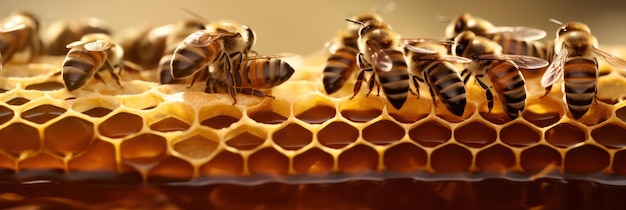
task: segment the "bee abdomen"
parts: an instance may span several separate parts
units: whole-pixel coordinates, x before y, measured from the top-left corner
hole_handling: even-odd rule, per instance
[[[518,117],[520,111],[523,111],[525,107],[526,92],[525,87],[525,82],[523,77],[517,68],[506,62],[502,61],[493,65],[491,70],[489,72],[491,81],[499,96],[505,111],[512,120]]]
[[[502,36],[493,37],[495,41],[502,46],[502,53],[507,54],[524,55],[542,58],[546,58],[548,49],[543,42],[539,41],[532,41],[518,40],[507,37]]]
[[[344,47],[336,50],[327,60],[326,66],[323,71],[323,82],[325,90],[329,94],[333,93],[340,89],[348,78],[356,68],[356,59],[357,49]]]
[[[245,60],[239,73],[235,80],[238,86],[244,87],[263,88],[270,88],[281,84],[288,80],[292,76],[295,71],[289,64],[278,58],[261,58],[255,59]]]
[[[597,70],[595,61],[584,59],[578,59],[576,60],[572,60],[566,63],[564,71],[564,91],[566,95],[566,101],[569,109],[573,116],[577,119],[586,113],[594,99],[596,90],[597,76],[596,72]]]
[[[222,57],[222,53],[218,47],[213,44],[202,48],[198,47],[194,47],[187,45],[184,47],[179,47],[175,50],[170,64],[172,69],[171,70],[173,78],[178,79],[188,77],[195,74],[208,64],[214,62],[217,58]]]
[[[462,116],[464,112],[466,104],[466,92],[465,87],[459,75],[451,64],[447,63],[440,63],[432,67],[432,71],[429,71],[428,76],[429,76],[429,80],[432,84],[430,85],[435,88],[435,92],[440,99],[449,111],[458,116]]]
[[[392,69],[387,72],[377,72],[380,84],[388,100],[396,109],[400,109],[406,101],[408,95],[410,82],[410,77],[407,65],[403,54],[399,51],[391,50],[386,52],[392,58]]]

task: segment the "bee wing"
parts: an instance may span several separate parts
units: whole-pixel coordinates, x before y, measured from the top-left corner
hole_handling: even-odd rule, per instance
[[[593,52],[597,55],[602,59],[611,65],[615,67],[619,68],[623,70],[626,70],[626,61],[622,59],[607,52],[601,50],[597,48],[593,47]]]
[[[70,43],[66,45],[66,48],[70,49],[71,48],[82,46],[86,44],[86,42],[84,41],[78,40],[80,41],[75,41]]]
[[[562,78],[564,69],[564,65],[566,61],[567,57],[568,51],[566,47],[562,47],[560,51],[555,56],[552,62],[548,67],[546,71],[542,77],[541,82],[542,87],[546,87],[550,86],[555,83],[558,79]]]
[[[487,33],[492,34],[502,34],[510,36],[514,39],[521,40],[537,40],[541,39],[545,37],[547,33],[544,30],[533,28],[521,26],[497,26],[499,27],[494,27],[487,32]]]
[[[477,56],[479,60],[503,60],[508,61],[515,65],[517,68],[528,69],[537,69],[542,68],[548,66],[549,62],[543,59],[535,57],[522,55],[504,54],[485,54]]]
[[[96,41],[85,43],[83,47],[87,50],[92,51],[103,51],[107,50],[111,48],[113,44],[108,42],[100,41],[102,40],[98,40]]]
[[[225,32],[213,32],[201,31],[197,31],[187,36],[183,41],[185,43],[192,46],[199,47],[204,47],[209,45],[216,40],[217,40],[223,37],[230,36],[234,36],[237,34]]]
[[[27,26],[23,23],[18,23],[10,21],[3,24],[0,28],[0,32],[9,32],[18,30],[26,27]]]
[[[439,59],[439,60],[448,62],[457,63],[468,63],[472,62],[472,60],[464,57],[449,55],[441,55]]]
[[[371,61],[373,62],[374,68],[378,70],[387,72],[391,70],[392,68],[392,61],[388,54],[387,54],[381,49],[373,45],[368,42],[367,45],[367,49],[369,53],[371,56]]]
[[[205,25],[209,23],[209,21],[205,19],[205,18],[201,16],[196,13],[181,7],[179,7],[179,11],[180,10],[184,13],[199,20],[205,24]]]
[[[437,43],[443,45],[450,45],[450,46],[454,44],[454,41],[450,40],[442,40],[423,38],[401,38],[401,43],[405,44],[406,45],[411,45],[416,43],[425,42],[430,42]]]
[[[176,27],[175,24],[170,24],[161,26],[158,27],[153,29],[147,34],[148,40],[154,41],[168,36],[169,34],[173,33]]]
[[[438,51],[430,49],[418,47],[411,45],[405,45],[405,48],[413,52],[423,54],[437,54],[438,52]]]

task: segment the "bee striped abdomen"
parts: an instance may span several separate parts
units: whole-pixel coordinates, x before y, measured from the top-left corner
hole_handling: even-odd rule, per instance
[[[178,79],[188,77],[195,74],[203,68],[206,64],[214,62],[217,59],[221,57],[221,44],[218,42],[214,42],[206,47],[195,47],[187,45],[184,47],[179,47],[175,50],[171,61],[172,75],[174,79]]]
[[[541,58],[546,58],[548,49],[543,42],[539,41],[532,41],[518,40],[505,36],[494,36],[493,40],[502,46],[502,53],[505,54],[526,55]]]
[[[396,109],[400,109],[405,102],[408,96],[410,81],[410,77],[406,61],[402,52],[395,50],[387,50],[385,54],[388,54],[392,61],[392,66],[390,71],[386,72],[381,71],[377,72],[377,75],[381,86],[388,100]]]
[[[523,111],[525,107],[526,92],[524,79],[520,72],[516,67],[505,61],[500,61],[493,64],[488,72],[489,76],[494,88],[498,94],[504,109],[511,119],[514,119],[518,117],[520,111]]]
[[[564,67],[564,90],[566,97],[566,101],[568,105],[568,108],[576,120],[577,119],[583,116],[588,110],[595,97],[597,80],[597,64],[593,60],[583,59],[575,59],[567,62]]]
[[[270,88],[281,84],[289,79],[295,71],[289,64],[278,58],[259,58],[255,59],[244,60],[239,71],[232,73],[237,87],[247,87],[263,89]]]
[[[350,76],[356,69],[356,56],[358,53],[358,49],[349,47],[346,47],[337,49],[327,60],[327,63],[323,71],[323,81],[324,87],[327,93],[330,94],[335,92],[341,88]]]
[[[437,62],[433,66],[429,67],[428,76],[429,85],[434,88],[434,91],[449,111],[458,116],[463,115],[466,104],[466,91],[462,80],[451,63]]]
[[[106,54],[103,52],[85,51],[83,50],[71,49],[68,53],[63,63],[62,68],[62,76],[65,84],[68,90],[71,91],[79,88],[83,86],[95,73],[103,64],[106,57]]]

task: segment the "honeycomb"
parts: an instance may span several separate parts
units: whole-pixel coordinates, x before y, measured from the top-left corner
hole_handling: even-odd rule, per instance
[[[0,208],[85,209],[194,209],[200,206],[212,209],[403,209],[409,207],[460,209],[543,209],[583,208],[606,209],[625,208],[626,204],[618,202],[626,195],[626,130],[625,73],[601,62],[597,101],[581,119],[575,119],[568,113],[559,84],[545,97],[539,83],[543,70],[523,71],[528,86],[526,110],[516,119],[510,120],[499,102],[489,113],[483,89],[471,80],[467,85],[468,101],[463,117],[448,112],[444,105],[423,94],[418,98],[411,95],[400,111],[394,109],[382,95],[366,95],[366,88],[350,100],[355,80],[349,80],[342,89],[330,95],[324,93],[322,74],[324,55],[313,54],[305,57],[290,80],[270,90],[274,98],[237,94],[237,104],[227,93],[205,94],[202,84],[158,85],[156,71],[122,72],[122,89],[103,73],[104,82],[93,80],[79,90],[67,92],[58,73],[64,57],[43,56],[27,64],[6,63],[0,77]],[[626,57],[625,47],[602,47],[618,57]]]

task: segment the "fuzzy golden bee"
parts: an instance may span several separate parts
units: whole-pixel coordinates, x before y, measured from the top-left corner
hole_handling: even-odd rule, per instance
[[[488,109],[490,114],[493,104],[493,94],[489,87],[492,86],[493,90],[497,93],[505,111],[510,118],[514,119],[518,117],[520,112],[524,110],[526,101],[526,87],[524,78],[519,69],[538,69],[547,66],[548,62],[542,59],[534,57],[521,55],[503,54],[501,46],[495,42],[483,37],[477,36],[472,31],[466,31],[459,34],[455,39],[455,43],[453,47],[453,52],[457,55],[475,60],[473,62],[466,64],[466,68],[461,72],[465,84],[471,76],[475,76],[477,82],[482,88],[486,90],[486,98],[488,101]]]
[[[452,20],[446,28],[445,33],[446,38],[453,39],[459,34],[464,31],[473,31],[476,35],[486,37],[498,43],[502,48],[502,52],[505,54],[511,54],[524,55],[542,58],[546,58],[547,50],[546,44],[539,40],[545,37],[546,33],[544,30],[522,26],[495,26],[490,22],[482,18],[474,16],[466,12],[461,14],[456,18]]]
[[[41,54],[42,48],[42,42],[39,35],[39,19],[32,13],[24,11],[19,11],[13,13],[6,18],[0,21],[0,60],[3,65],[8,62],[19,63],[26,63],[30,61]]]
[[[357,56],[357,61],[360,71],[357,76],[357,81],[355,85],[353,99],[359,91],[364,80],[364,74],[367,70],[373,73],[368,82],[369,91],[368,96],[376,83],[380,89],[381,85],[387,99],[395,109],[400,109],[404,104],[410,90],[410,78],[407,65],[401,44],[401,38],[399,34],[389,28],[382,28],[369,24],[347,19],[349,21],[361,25],[359,31],[358,46],[359,52]]]
[[[106,69],[121,88],[120,79],[114,70],[121,61],[121,57],[123,56],[123,50],[119,47],[115,45],[111,37],[105,34],[94,33],[85,35],[78,41],[72,42],[66,46],[70,49],[63,62],[61,74],[66,87],[70,91],[75,90],[85,85],[87,81],[93,77],[98,80],[104,82],[104,81],[97,72],[102,69]]]
[[[360,25],[352,23],[348,23],[346,28],[340,31],[330,47],[331,53],[326,62],[326,64],[323,70],[323,82],[326,93],[331,94],[339,90],[356,69],[357,66],[356,57],[359,52],[357,41],[358,41],[359,35]],[[367,24],[374,28],[391,28],[383,21],[382,17],[375,13],[371,12],[366,12],[353,16],[351,20]]]
[[[438,97],[450,112],[458,116],[462,116],[464,112],[467,100],[465,86],[456,68],[452,63],[468,63],[473,61],[463,57],[448,55],[448,48],[441,43],[426,41],[418,41],[416,42],[406,42],[405,51],[413,84],[419,97],[419,82],[424,83],[427,85],[434,104],[436,105],[435,99]]]
[[[597,58],[604,60],[609,64],[622,69],[626,69],[626,61],[599,49],[598,48],[598,39],[590,33],[590,29],[586,24],[578,22],[568,22],[563,24],[559,22],[560,26],[556,34],[554,49],[555,55],[550,65],[547,69],[541,80],[541,85],[546,88],[546,95],[549,93],[554,83],[562,79],[565,95],[565,101],[572,116],[577,119],[583,116],[589,109],[592,103],[596,100],[598,77],[598,67]]]

